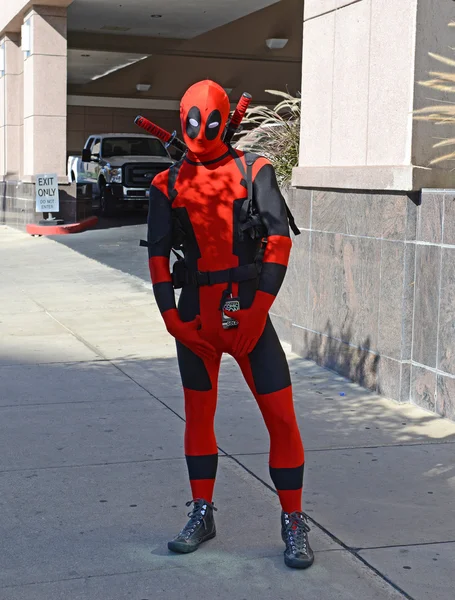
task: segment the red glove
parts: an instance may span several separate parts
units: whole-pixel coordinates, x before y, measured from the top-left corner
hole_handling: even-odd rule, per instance
[[[268,313],[275,297],[265,292],[257,291],[251,308],[233,312],[224,310],[224,313],[229,317],[239,322],[239,324],[236,330],[236,335],[233,346],[233,353],[235,357],[241,358],[251,353],[257,344],[264,330],[267,321]]]
[[[208,342],[203,339],[198,332],[201,328],[201,324],[200,315],[190,322],[184,322],[181,320],[177,309],[170,309],[162,314],[167,330],[171,335],[203,360],[215,360],[217,354],[215,348]]]

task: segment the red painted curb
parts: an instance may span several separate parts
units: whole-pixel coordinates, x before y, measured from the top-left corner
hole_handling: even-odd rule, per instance
[[[44,226],[36,224],[28,224],[25,231],[31,235],[47,236],[45,235],[63,235],[77,233],[84,231],[94,226],[98,223],[98,217],[94,216],[77,223],[72,223],[67,225],[49,226]]]

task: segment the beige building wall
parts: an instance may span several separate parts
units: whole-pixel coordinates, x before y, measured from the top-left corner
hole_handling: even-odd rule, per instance
[[[108,133],[141,133],[141,129],[134,124],[134,119],[137,115],[142,114],[165,129],[172,131],[179,128],[179,112],[172,110],[149,110],[141,108],[118,108],[83,106],[68,106],[67,133],[67,155],[80,155],[85,142],[90,135]]]
[[[256,103],[274,103],[280,100],[264,91],[268,89],[288,90],[293,94],[299,93],[301,85],[301,64],[299,60],[287,63],[274,63],[231,58],[217,58],[186,56],[181,57],[169,56],[153,56],[122,70],[85,85],[69,85],[69,95],[84,95],[120,97],[128,98],[170,100],[179,101],[186,89],[195,82],[207,78],[213,79],[225,87],[232,88],[231,101],[236,102],[244,91],[251,93]],[[151,83],[150,93],[137,93],[136,83]]]
[[[416,80],[425,79],[430,68],[428,51],[444,53],[449,45],[448,23],[455,12],[451,3],[442,3],[438,0],[361,0],[355,3],[338,0],[306,0],[304,16],[304,46],[302,72],[302,130],[299,168],[295,171],[294,183],[299,186],[371,189],[407,190],[449,184],[450,177],[446,169],[426,169],[433,154],[430,127],[413,120],[413,110],[421,106],[429,92],[416,84]],[[441,134],[450,133],[448,129],[441,128]]]
[[[12,33],[0,40],[0,46],[4,47],[5,59],[5,69],[4,76],[0,78],[0,176],[6,179],[17,178],[17,174],[21,172],[22,136],[22,80],[23,62],[19,35]]]
[[[73,0],[45,0],[45,3],[34,0],[0,0],[0,34],[6,31],[9,32],[20,32],[21,27],[24,15],[36,4],[43,4],[54,7],[67,7],[71,4]]]
[[[66,167],[65,161],[66,153],[67,61],[67,28],[66,9],[52,6],[37,6],[25,16],[25,21],[30,23],[32,44],[30,55],[24,59],[24,94],[23,98],[24,114],[24,168],[23,176],[24,180],[32,179],[38,173],[56,173],[61,177],[65,177]]]

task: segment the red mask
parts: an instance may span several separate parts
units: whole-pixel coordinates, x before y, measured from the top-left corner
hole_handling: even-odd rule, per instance
[[[228,96],[222,87],[213,81],[207,80],[197,83],[190,87],[184,95],[181,101],[180,108],[181,123],[184,140],[190,151],[200,159],[209,155],[216,157],[217,153],[222,153],[224,149],[222,139],[229,116],[230,106]]]

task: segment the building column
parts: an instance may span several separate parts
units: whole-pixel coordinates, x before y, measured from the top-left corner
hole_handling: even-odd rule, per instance
[[[444,101],[452,98],[418,85],[418,81],[429,79],[429,71],[448,70],[428,56],[429,52],[449,56],[454,29],[447,26],[453,18],[453,3],[427,0],[305,0],[302,94],[302,123],[299,167],[294,170],[292,193],[289,202],[303,233],[295,241],[283,294],[289,309],[278,315],[281,327],[297,353],[335,370],[369,388],[398,401],[413,401],[438,412],[444,412],[424,378],[436,381],[437,368],[455,377],[454,367],[440,362],[444,324],[455,322],[455,310],[441,290],[447,283],[444,274],[455,272],[455,242],[449,226],[453,219],[453,194],[442,197],[423,188],[455,188],[453,163],[428,166],[437,153],[432,147],[437,138],[453,137],[452,125],[438,126],[413,119],[413,111],[428,104],[431,97]]]
[[[24,146],[24,158],[23,181],[32,180],[37,173],[56,173],[64,179],[66,172],[67,76],[67,9],[53,6],[35,6],[24,18],[24,24],[30,28],[30,53],[24,53],[24,94],[23,98],[24,114],[23,140]]]
[[[0,46],[4,55],[4,73],[0,80],[0,177],[4,180],[19,180],[21,169],[22,139],[22,74],[23,66],[20,45],[20,35],[12,33],[4,36],[0,41]]]
[[[429,57],[428,52],[449,55],[453,30],[447,26],[453,18],[453,3],[434,0],[360,0],[354,3],[350,0],[305,0],[302,94],[302,130],[299,168],[295,170],[294,185],[313,187],[410,191],[430,187],[447,187],[452,180],[448,165],[429,170],[429,162],[437,154],[432,148],[436,136],[450,135],[451,126],[438,128],[413,120],[412,111],[428,103],[427,97],[435,95],[416,83],[427,78],[430,70],[443,70],[443,66]]]

